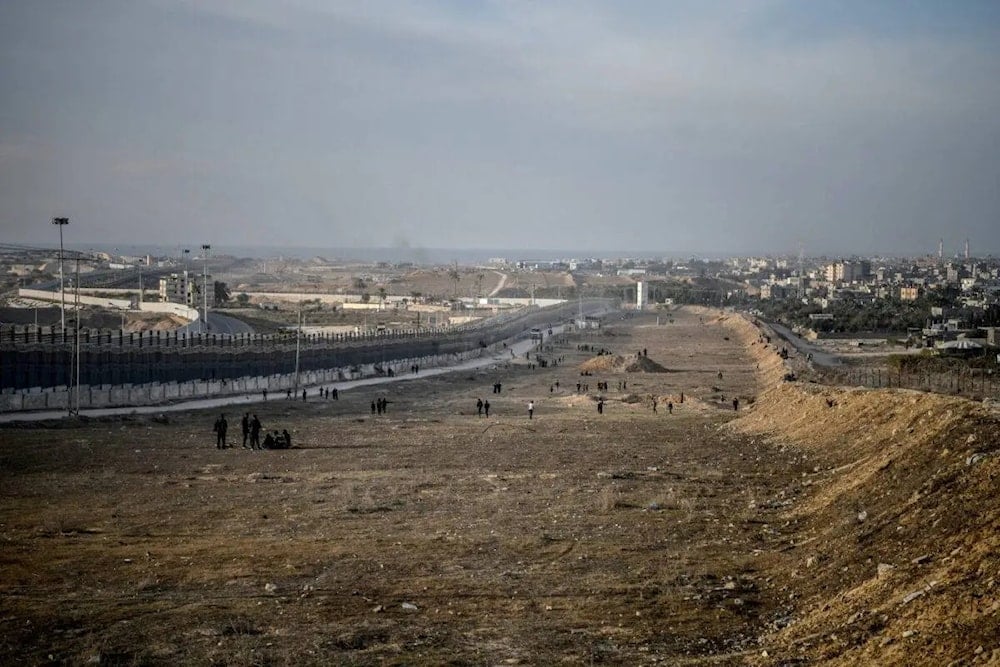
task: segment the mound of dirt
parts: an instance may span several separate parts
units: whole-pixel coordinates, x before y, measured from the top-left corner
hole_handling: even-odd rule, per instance
[[[668,372],[666,368],[644,356],[635,358],[622,365],[619,370],[632,373],[636,372],[653,373],[663,373]]]
[[[653,373],[665,373],[669,370],[647,357],[638,357],[626,358],[619,355],[601,355],[586,361],[579,366],[580,371],[594,373],[606,372]]]
[[[599,355],[582,363],[579,367],[580,371],[593,373],[614,371],[617,367],[624,364],[624,358],[617,355]]]
[[[783,626],[762,639],[770,656],[759,664],[773,664],[789,659],[840,664],[947,664],[953,657],[986,662],[999,660],[1000,610],[994,591],[1000,580],[1000,561],[989,555],[1000,551],[1000,507],[995,484],[1000,475],[1000,420],[995,413],[974,401],[906,390],[861,390],[783,383],[763,393],[745,417],[730,423],[731,428],[787,444],[814,471],[770,506],[783,508],[772,521],[796,526],[796,538],[787,551],[790,594],[796,599]]]

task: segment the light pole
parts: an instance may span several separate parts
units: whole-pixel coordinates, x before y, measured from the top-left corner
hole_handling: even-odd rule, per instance
[[[300,306],[298,313],[298,325],[296,331],[295,367],[295,376],[294,380],[296,397],[298,392],[299,380],[300,345],[300,339],[302,327],[302,311]]]
[[[76,330],[74,338],[75,352],[75,414],[79,416],[80,408],[80,336],[81,318],[82,316],[79,291],[80,275],[80,258],[77,254],[76,261],[75,295]]]
[[[203,290],[203,328],[206,332],[208,330],[207,309],[207,296],[208,292],[207,273],[208,253],[211,248],[210,244],[203,244],[201,247],[203,251],[204,265]]]
[[[69,219],[65,217],[54,217],[51,221],[53,225],[57,225],[59,229],[60,244],[59,263],[60,286],[61,304],[61,328],[65,332],[65,302],[64,283],[63,260],[63,227],[69,223]]]

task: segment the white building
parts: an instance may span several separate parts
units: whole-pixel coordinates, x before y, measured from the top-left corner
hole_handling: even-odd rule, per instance
[[[637,288],[636,291],[636,308],[640,310],[644,309],[648,303],[648,284],[642,281],[636,283]]]

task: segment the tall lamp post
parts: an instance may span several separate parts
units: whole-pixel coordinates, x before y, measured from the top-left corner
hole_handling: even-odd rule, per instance
[[[208,330],[207,309],[207,296],[208,292],[207,273],[208,253],[211,248],[210,244],[203,244],[201,247],[203,251],[204,265],[203,290],[203,328],[206,332]]]
[[[299,381],[300,349],[300,340],[302,328],[302,314],[301,303],[300,305],[298,315],[298,325],[296,331],[295,365],[294,382],[296,397],[298,393]]]
[[[63,227],[69,223],[68,217],[54,217],[51,222],[59,228],[60,247],[59,262],[60,289],[61,301],[61,329],[65,332],[65,302],[64,283],[63,260]]]

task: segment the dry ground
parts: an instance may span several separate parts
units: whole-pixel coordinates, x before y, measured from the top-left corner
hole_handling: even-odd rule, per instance
[[[193,412],[161,421],[142,418],[0,430],[0,657],[5,664],[46,662],[118,664],[650,664],[762,664],[861,659],[902,664],[948,664],[944,657],[989,658],[997,604],[990,608],[996,551],[977,549],[978,614],[964,616],[966,649],[955,632],[927,648],[930,630],[900,638],[904,627],[870,609],[887,590],[875,586],[850,620],[843,597],[872,578],[879,561],[918,569],[940,555],[904,566],[919,549],[914,529],[898,530],[876,558],[857,545],[876,526],[888,533],[894,525],[886,515],[925,481],[918,472],[938,458],[921,454],[912,466],[885,467],[869,460],[861,483],[851,485],[851,462],[873,455],[866,449],[830,452],[807,424],[836,416],[841,439],[859,425],[852,415],[787,384],[759,394],[784,368],[749,323],[693,309],[658,327],[651,316],[616,321],[602,332],[557,342],[542,356],[564,359],[558,367],[531,370],[535,355],[492,370],[345,392],[337,403],[274,401],[256,406],[266,428],[289,428],[297,448],[279,452],[213,449],[212,414]],[[594,356],[581,345],[627,357],[642,349],[667,372],[580,375],[578,367]],[[853,495],[882,489],[886,507],[866,503],[871,520],[859,523]],[[609,382],[605,415],[598,415],[594,397],[598,380]],[[378,394],[390,400],[388,415],[372,418],[367,405]],[[733,420],[732,397],[753,405],[747,419]],[[921,579],[928,592],[905,609],[915,614],[938,590]],[[493,403],[489,420],[474,413],[477,396]],[[899,488],[877,477],[891,468]],[[804,431],[780,431],[778,425],[795,421]],[[992,458],[971,469],[996,472]],[[577,381],[589,384],[591,396],[576,394]],[[526,401],[536,401],[535,419],[527,420]],[[877,430],[880,446],[898,434]],[[502,395],[489,393],[494,381],[502,381]],[[232,438],[239,416],[230,414]]]

